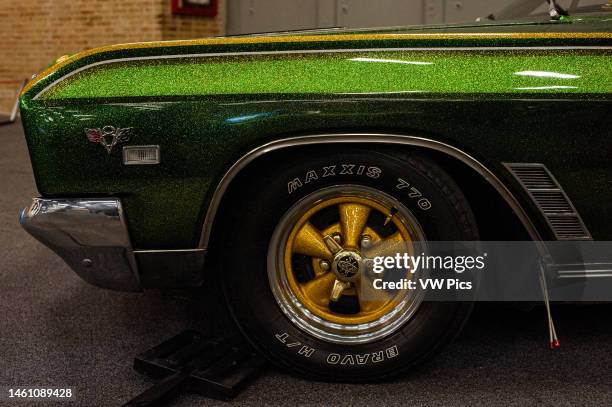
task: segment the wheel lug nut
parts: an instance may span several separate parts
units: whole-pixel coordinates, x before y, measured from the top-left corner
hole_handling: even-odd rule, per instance
[[[324,260],[321,260],[319,264],[322,270],[325,271],[329,271],[331,266],[329,262]]]
[[[332,238],[339,244],[341,243],[342,239],[341,235],[338,233],[336,233],[332,235]]]
[[[361,239],[361,247],[363,248],[367,248],[371,246],[372,244],[372,238],[368,235],[364,235]]]

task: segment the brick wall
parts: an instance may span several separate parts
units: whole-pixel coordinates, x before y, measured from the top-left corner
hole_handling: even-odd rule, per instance
[[[219,12],[216,18],[189,16],[175,16],[171,14],[170,0],[0,0],[0,114],[10,111],[16,92],[17,84],[7,84],[2,81],[25,78],[47,66],[59,56],[102,45],[127,42],[165,40],[195,38],[224,34],[226,21],[225,0],[219,0]]]

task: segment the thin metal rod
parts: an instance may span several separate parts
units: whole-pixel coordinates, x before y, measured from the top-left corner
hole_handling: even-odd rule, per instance
[[[19,96],[24,88],[28,81],[28,79],[24,79],[21,83],[18,89],[16,98],[8,120],[6,121],[0,122],[0,125],[11,124],[15,122],[17,118],[19,111]]]
[[[560,342],[557,335],[551,311],[549,294],[547,285],[546,280],[545,268],[543,263],[540,263],[539,272],[539,277],[540,285],[542,292],[547,315],[549,335],[549,345],[551,349],[556,349],[560,347]]]

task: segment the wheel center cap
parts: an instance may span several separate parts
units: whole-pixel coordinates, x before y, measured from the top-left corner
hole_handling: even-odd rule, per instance
[[[363,265],[362,258],[358,253],[350,251],[341,251],[335,255],[332,265],[332,270],[339,280],[344,281],[354,281],[359,278]]]

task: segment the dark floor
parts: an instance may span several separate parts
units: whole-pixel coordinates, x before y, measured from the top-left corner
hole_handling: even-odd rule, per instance
[[[91,406],[120,405],[153,383],[131,369],[132,356],[187,327],[217,332],[228,324],[216,315],[222,304],[214,291],[204,292],[199,303],[185,295],[150,291],[140,294],[115,293],[91,287],[77,278],[60,259],[20,229],[17,219],[18,211],[36,192],[21,128],[17,126],[0,127],[0,302],[0,389],[10,386],[69,386],[75,388],[77,395],[76,404]],[[601,406],[612,405],[612,305],[562,306],[554,308],[563,348],[554,352],[548,350],[543,310],[539,307],[529,313],[511,309],[481,305],[461,336],[431,363],[410,375],[389,383],[372,385],[346,385],[315,383],[295,378],[271,368],[235,401],[240,404],[299,405],[515,405],[519,406],[539,404],[560,406],[581,405]],[[227,404],[195,396],[183,396],[172,405],[180,406]]]

